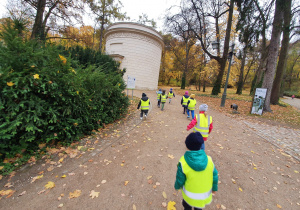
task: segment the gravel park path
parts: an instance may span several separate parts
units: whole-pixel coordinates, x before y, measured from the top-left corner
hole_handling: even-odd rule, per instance
[[[184,142],[187,135],[186,127],[190,122],[184,114],[180,104],[181,96],[177,94],[170,104],[166,103],[164,112],[156,106],[156,96],[155,91],[145,91],[151,102],[151,109],[147,119],[140,120],[138,110],[126,121],[117,124],[113,127],[95,135],[84,139],[76,153],[69,150],[60,151],[51,157],[42,159],[17,171],[13,176],[3,178],[0,182],[0,191],[10,189],[16,192],[8,198],[3,196],[0,201],[0,209],[12,210],[55,209],[83,210],[82,209],[150,210],[167,209],[168,201],[174,201],[176,209],[183,209],[181,204],[182,196],[180,192],[174,190],[174,185],[178,160],[186,150]],[[211,156],[219,173],[219,190],[213,198],[213,202],[204,209],[213,210],[218,209],[237,210],[274,210],[278,209],[293,210],[300,210],[299,140],[300,134],[299,129],[284,127],[256,122],[250,119],[225,115],[209,107],[208,114],[212,116],[214,128],[206,143],[206,153]],[[56,185],[49,190],[44,187],[50,181]],[[141,97],[143,91],[134,91],[135,96]],[[198,105],[206,102],[196,98]]]
[[[285,101],[283,102],[287,103],[299,109],[300,111],[300,99],[296,98],[292,99],[291,97],[284,96],[283,99],[280,100]]]

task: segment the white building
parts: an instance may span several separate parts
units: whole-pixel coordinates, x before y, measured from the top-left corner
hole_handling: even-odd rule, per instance
[[[106,43],[106,53],[112,56],[117,60],[121,61],[121,68],[126,68],[126,72],[124,76],[125,83],[128,76],[136,78],[135,85],[136,89],[145,89],[152,90],[157,89],[159,74],[162,50],[164,46],[163,39],[161,35],[157,31],[150,27],[141,24],[128,22],[122,22],[113,24],[107,28],[105,35]]]

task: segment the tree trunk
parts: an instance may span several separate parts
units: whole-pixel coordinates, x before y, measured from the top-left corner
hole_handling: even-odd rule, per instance
[[[265,101],[264,106],[264,110],[267,111],[271,112],[272,111],[270,105],[270,99],[275,73],[278,54],[280,41],[282,23],[283,19],[283,8],[284,0],[276,0],[275,12],[274,17],[273,24],[272,33],[267,60],[267,64],[264,78],[262,87],[267,89],[267,92]]]
[[[44,37],[44,33],[45,33],[43,25],[43,18],[45,9],[46,1],[47,0],[38,0],[36,11],[36,15],[35,20],[32,31],[31,38],[32,39],[40,38]]]
[[[187,38],[185,45],[186,43],[186,55],[185,62],[186,60],[185,65],[185,66],[182,79],[181,89],[185,89],[186,83],[186,75],[188,71],[189,54],[189,49],[188,40]]]
[[[224,45],[223,57],[218,61],[220,66],[220,71],[219,69],[218,75],[213,87],[211,95],[217,95],[220,93],[221,87],[222,82],[226,64],[226,59],[227,61],[229,47],[230,37],[232,22],[233,15],[234,3],[235,0],[231,0],[230,3],[229,13],[228,18],[225,38]]]
[[[244,83],[244,70],[245,64],[247,53],[246,46],[243,51],[243,55],[241,63],[240,73],[239,78],[236,94],[237,94],[241,95],[242,93],[242,91]]]
[[[287,0],[285,1],[284,10],[284,22],[283,35],[280,53],[275,79],[273,85],[270,102],[272,104],[278,104],[280,95],[280,91],[282,82],[283,74],[286,67],[288,51],[289,46],[290,32],[290,23],[292,15],[291,14],[291,0]]]

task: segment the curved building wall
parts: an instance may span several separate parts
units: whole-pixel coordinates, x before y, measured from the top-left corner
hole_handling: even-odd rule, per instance
[[[125,83],[127,80],[127,76],[135,77],[136,80],[135,85],[136,89],[147,89],[152,90],[157,89],[160,65],[161,59],[161,55],[164,44],[161,36],[158,32],[151,28],[140,24],[134,23],[117,23],[110,26],[107,30],[105,35],[106,41],[106,53],[112,56],[121,61],[121,68],[126,68],[126,72],[124,76]]]

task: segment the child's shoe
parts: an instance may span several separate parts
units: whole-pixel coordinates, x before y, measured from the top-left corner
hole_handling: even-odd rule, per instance
[[[187,118],[190,118],[190,116],[187,116]]]
[[[145,115],[146,120],[147,119],[147,115]]]
[[[143,118],[144,117],[140,117],[141,121]]]

